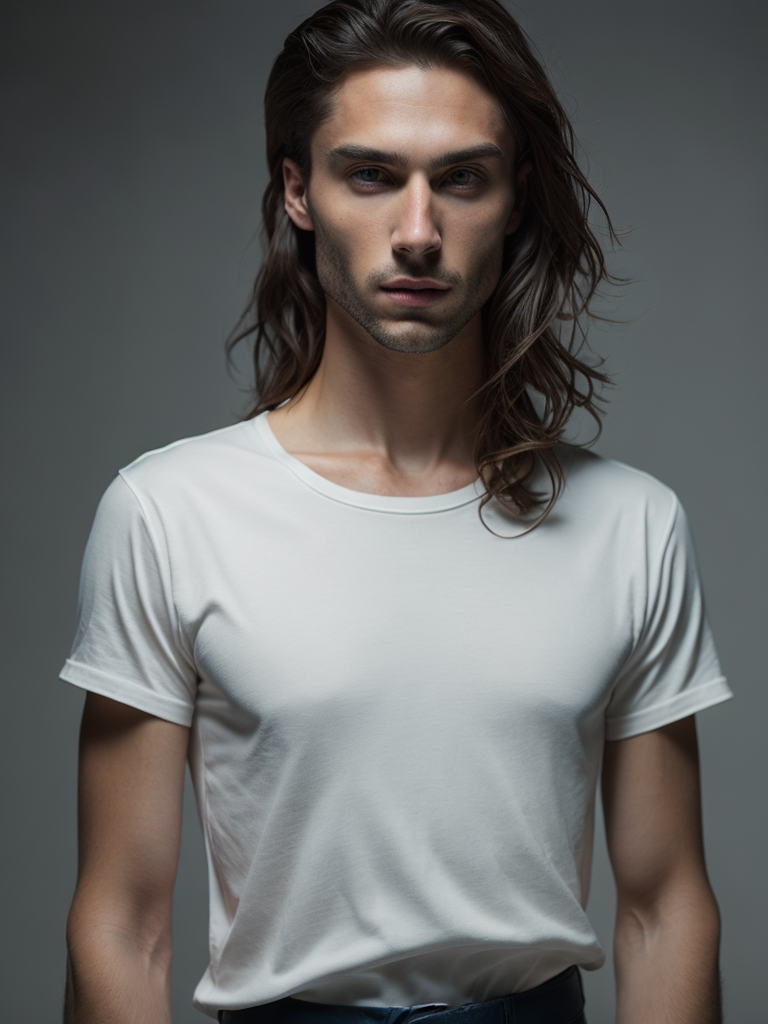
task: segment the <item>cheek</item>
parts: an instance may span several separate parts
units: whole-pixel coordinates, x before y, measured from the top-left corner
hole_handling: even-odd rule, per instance
[[[315,219],[316,242],[321,248],[339,255],[343,255],[349,260],[353,258],[357,262],[375,237],[375,226],[368,221],[347,216],[321,217]]]
[[[456,225],[450,237],[444,238],[444,250],[446,261],[462,274],[470,290],[492,288],[498,280],[503,263],[504,243],[504,223],[500,224],[498,217],[467,219]]]
[[[503,245],[506,225],[510,215],[505,205],[500,203],[484,209],[477,207],[468,209],[454,222],[453,233],[463,250],[470,252],[486,252]]]

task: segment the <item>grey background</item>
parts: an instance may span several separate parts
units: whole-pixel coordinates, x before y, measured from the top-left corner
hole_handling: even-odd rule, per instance
[[[289,0],[273,7],[239,0],[39,3],[14,4],[3,85],[7,212],[4,217],[4,459],[7,562],[3,754],[6,759],[4,866],[4,1013],[9,1020],[60,1021],[65,965],[64,927],[76,874],[76,745],[84,693],[56,680],[72,639],[79,563],[98,499],[118,468],[149,448],[233,422],[246,410],[245,398],[224,370],[223,341],[240,311],[258,265],[258,209],[265,181],[261,103],[268,69],[287,32],[320,4]],[[738,699],[699,715],[708,867],[723,916],[722,960],[727,1018],[733,1024],[765,1021],[764,970],[768,842],[764,799],[766,702],[762,652],[766,564],[764,456],[766,355],[763,304],[765,273],[764,4],[742,0],[726,3],[531,0],[524,8],[510,7],[538,45],[582,142],[582,161],[618,227],[635,229],[610,266],[640,280],[601,309],[631,322],[592,331],[592,343],[618,377],[598,451],[647,470],[677,489],[692,522],[720,659]],[[174,1021],[201,1020],[190,995],[207,962],[207,881],[200,829],[188,782],[182,854],[175,901]],[[614,893],[599,822],[589,911],[609,956],[606,968],[586,976],[590,1024],[614,1020],[610,946]]]

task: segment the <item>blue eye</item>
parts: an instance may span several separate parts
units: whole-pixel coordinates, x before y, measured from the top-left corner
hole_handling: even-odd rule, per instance
[[[482,176],[468,168],[457,168],[448,175],[442,184],[450,184],[455,188],[462,190],[474,189],[483,182]],[[364,167],[352,172],[350,176],[358,185],[383,184],[385,179],[374,177],[384,173],[380,168],[372,167]],[[469,176],[469,180],[463,181],[450,181],[456,175],[462,175]]]
[[[475,179],[480,180],[478,175],[474,172],[467,168],[460,168],[450,174],[450,178],[457,174],[471,175]],[[460,186],[466,186],[475,183],[471,181],[465,181],[463,182],[456,182],[454,183]]]
[[[372,174],[379,174],[382,172],[377,168],[362,168],[352,173],[351,177],[355,178],[357,175]],[[376,179],[367,179],[360,182],[365,184],[370,183],[376,183]]]

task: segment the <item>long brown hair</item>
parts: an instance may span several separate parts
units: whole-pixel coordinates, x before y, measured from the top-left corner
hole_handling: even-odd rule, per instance
[[[585,317],[608,321],[588,308],[602,280],[614,283],[625,280],[609,273],[601,246],[587,221],[592,199],[606,217],[609,238],[621,244],[604,206],[577,164],[573,128],[524,32],[498,0],[333,0],[291,31],[272,66],[265,93],[266,148],[270,179],[262,200],[264,258],[249,302],[225,349],[229,359],[234,345],[253,334],[256,402],[244,420],[274,408],[297,393],[311,380],[321,360],[325,334],[325,297],[316,275],[313,232],[300,230],[285,212],[282,162],[286,156],[296,161],[306,182],[311,172],[310,139],[331,110],[334,91],[352,71],[414,64],[423,68],[444,67],[469,73],[497,97],[515,141],[516,171],[524,160],[533,160],[525,212],[519,229],[505,240],[501,278],[482,312],[489,375],[474,397],[480,410],[474,462],[487,487],[478,511],[494,496],[512,515],[523,516],[544,501],[529,483],[539,463],[545,467],[552,486],[549,500],[534,527],[548,515],[564,485],[564,474],[555,449],[576,406],[587,410],[601,430],[596,385],[611,383],[608,375],[577,357],[586,341]]]

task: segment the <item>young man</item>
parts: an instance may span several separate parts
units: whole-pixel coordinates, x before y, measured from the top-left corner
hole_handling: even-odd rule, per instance
[[[291,33],[272,70],[266,96],[267,149],[272,178],[263,202],[268,247],[252,307],[258,402],[245,421],[153,451],[121,469],[100,503],[84,558],[76,639],[61,678],[87,690],[80,747],[80,866],[68,927],[67,1024],[170,1023],[171,909],[178,854],[185,759],[189,757],[210,868],[210,964],[194,994],[194,1006],[222,1022],[515,1022],[573,1024],[585,1020],[579,970],[600,968],[605,956],[586,916],[596,783],[601,769],[607,835],[618,895],[615,943],[619,1024],[716,1024],[720,1021],[718,971],[719,917],[702,850],[695,713],[731,696],[712,645],[687,520],[672,491],[648,475],[560,441],[574,405],[592,406],[592,386],[606,377],[579,360],[559,325],[577,323],[600,280],[609,277],[586,217],[592,191],[577,167],[568,120],[518,27],[496,0],[336,0]]]

